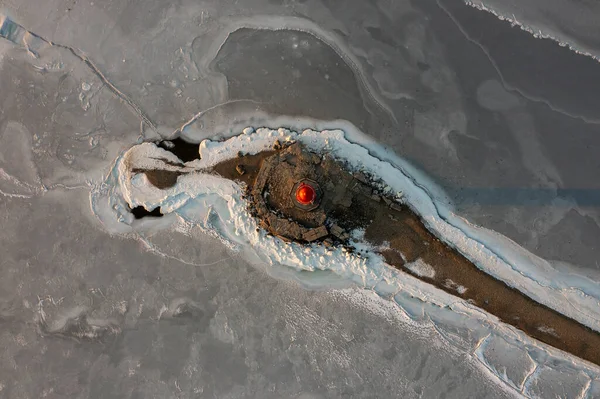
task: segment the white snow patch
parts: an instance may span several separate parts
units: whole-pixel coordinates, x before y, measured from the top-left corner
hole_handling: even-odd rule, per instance
[[[420,258],[412,262],[408,263],[407,262],[404,266],[413,273],[420,277],[431,278],[435,278],[435,269],[430,265],[425,262]]]
[[[556,336],[554,337],[559,337],[559,336],[556,331],[552,328],[545,326],[539,326],[537,329],[541,332],[551,335]]]
[[[358,241],[363,240],[365,233],[365,229],[361,228],[359,228],[352,230],[350,233],[351,238],[354,240]]]
[[[448,288],[455,290],[460,294],[462,295],[463,294],[467,291],[467,288],[454,282],[453,280],[449,279],[448,279],[444,282],[444,286],[445,286]]]

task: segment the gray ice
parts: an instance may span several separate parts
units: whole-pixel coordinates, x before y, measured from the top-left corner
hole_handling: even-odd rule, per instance
[[[331,288],[312,292],[289,278],[274,278],[200,231],[150,230],[147,235],[110,235],[90,211],[90,191],[97,190],[119,154],[137,143],[171,135],[190,122],[204,139],[250,120],[282,115],[328,120],[347,120],[430,175],[445,191],[460,215],[503,234],[565,270],[598,278],[599,224],[597,179],[598,115],[593,77],[600,71],[563,47],[561,52],[505,22],[465,5],[441,0],[352,2],[304,1],[139,1],[1,0],[0,12],[16,25],[0,31],[0,219],[3,230],[0,239],[0,398],[273,397],[307,398],[350,397],[494,397],[535,396],[594,397],[600,390],[597,378],[542,357],[536,349],[482,335],[466,317],[462,329],[444,321],[453,311],[399,297],[394,302],[357,288],[341,289],[335,278]],[[565,68],[579,66],[583,82],[570,86],[542,78],[560,76],[552,61]],[[595,46],[584,34],[595,14],[593,10],[570,35],[581,49]],[[545,64],[542,76],[507,50],[535,53]],[[553,29],[549,14],[515,5],[513,11]],[[575,13],[582,9],[564,1],[563,9]],[[501,46],[504,35],[515,43],[507,49]]]

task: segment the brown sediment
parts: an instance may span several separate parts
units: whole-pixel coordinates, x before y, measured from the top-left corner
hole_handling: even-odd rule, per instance
[[[475,305],[496,316],[504,322],[512,325],[541,341],[594,363],[600,365],[600,334],[593,330],[543,305],[536,302],[519,291],[492,277],[478,268],[461,254],[438,239],[427,230],[417,215],[405,207],[400,212],[382,209],[372,209],[376,214],[365,233],[365,239],[374,245],[381,245],[385,242],[389,242],[389,246],[404,255],[405,259],[399,260],[384,255],[389,264],[407,271],[404,264],[419,259],[432,267],[435,271],[435,276],[431,278],[418,277],[445,291],[470,301]],[[383,214],[393,212],[398,221],[383,218]],[[465,291],[459,291],[459,287],[464,287]]]
[[[178,171],[173,171],[157,169],[133,169],[132,172],[135,173],[144,173],[152,185],[160,189],[165,189],[173,187],[177,182],[178,177],[185,173]]]
[[[213,171],[222,176],[232,180],[236,180],[247,184],[248,185],[252,185],[259,171],[262,161],[266,158],[271,156],[277,152],[275,151],[265,151],[255,155],[242,155],[236,158],[230,159],[222,162],[213,167]],[[245,173],[241,175],[237,172],[236,167],[239,165],[244,165],[245,169]]]
[[[268,156],[273,155],[276,151],[266,151],[256,155],[247,155],[243,156],[243,162],[240,162],[238,158],[228,160],[216,165],[213,169],[216,173],[224,175],[230,172],[235,172],[227,178],[234,179],[247,184],[251,184],[255,178],[263,159]],[[173,187],[177,182],[178,177],[187,173],[180,171],[175,171],[160,169],[148,169],[134,168],[131,173],[144,173],[152,185],[160,189],[167,189]],[[161,159],[166,165],[182,167],[183,165],[174,163],[164,159]],[[238,165],[244,165],[245,172],[242,176],[236,169]]]
[[[404,205],[399,204],[375,191],[363,175],[351,175],[338,160],[312,153],[297,144],[282,150],[266,151],[260,154],[243,156],[220,163],[212,169],[221,176],[247,184],[251,212],[260,219],[263,228],[287,241],[292,240],[304,242],[318,234],[324,245],[347,245],[345,232],[358,227],[365,229],[364,239],[380,250],[387,263],[443,290],[468,301],[541,341],[600,366],[600,333],[589,328],[533,300],[526,295],[485,273],[455,249],[444,243],[428,230],[417,214]],[[290,189],[299,180],[305,178],[315,180],[323,191],[322,200],[317,209],[307,212],[296,208],[290,196]],[[407,262],[423,261],[434,269],[436,274],[431,278],[416,275],[407,268]],[[243,176],[235,169],[240,164],[244,169]]]
[[[165,164],[171,166],[179,167],[183,166],[183,163],[179,162],[174,162],[169,160],[165,158],[160,157],[158,158],[153,158],[161,161]]]

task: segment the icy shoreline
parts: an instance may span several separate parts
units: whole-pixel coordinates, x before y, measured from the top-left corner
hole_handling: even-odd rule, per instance
[[[234,237],[226,237],[232,243],[253,245],[258,251],[274,252],[271,260],[302,269],[311,270],[327,268],[322,262],[312,263],[294,256],[294,261],[287,260],[272,248],[260,247],[265,238],[253,233],[256,223],[246,212],[239,187],[233,182],[211,175],[198,172],[237,155],[238,151],[255,154],[270,148],[275,140],[286,141],[299,140],[312,150],[325,151],[359,169],[383,180],[391,192],[402,192],[405,200],[423,219],[426,224],[442,239],[459,250],[484,271],[518,289],[534,299],[596,330],[600,331],[600,287],[588,278],[557,271],[546,261],[532,254],[500,234],[471,224],[434,199],[444,197],[423,175],[401,159],[373,146],[364,135],[354,132],[335,130],[316,131],[307,129],[300,133],[281,128],[277,130],[263,128],[219,142],[204,140],[200,146],[201,160],[188,162],[183,170],[191,173],[180,177],[176,186],[163,191],[149,184],[143,174],[132,175],[129,166],[135,164],[137,168],[170,167],[153,158],[162,158],[174,162],[180,161],[174,155],[149,143],[139,145],[130,150],[118,160],[111,176],[118,182],[119,191],[130,207],[142,206],[149,210],[160,207],[165,214],[177,211],[194,199],[217,196],[230,205],[219,204],[217,213],[227,211],[220,219],[233,219]],[[120,218],[124,221],[129,215],[121,203]],[[364,270],[365,276],[371,274]]]
[[[382,180],[395,192],[402,192],[406,201],[438,236],[456,248],[486,272],[520,290],[536,300],[596,330],[600,330],[600,287],[588,278],[557,271],[546,261],[536,256],[500,234],[471,224],[466,220],[454,214],[450,208],[436,200],[444,197],[444,193],[433,185],[427,177],[400,158],[387,152],[360,132],[347,127],[343,130],[328,130],[321,132],[306,130],[300,134],[281,129],[276,133],[281,136],[299,140],[314,150],[325,150]],[[228,158],[227,151],[218,144],[205,141],[201,150],[210,163],[214,164]],[[275,132],[260,128],[257,134],[257,148],[251,148],[247,145],[239,146],[240,150],[256,153],[268,148],[271,142],[267,137]]]
[[[235,157],[239,151],[255,154],[270,148],[275,141],[299,141],[312,150],[328,152],[353,167],[384,181],[391,192],[402,192],[404,198],[440,238],[457,248],[483,270],[517,288],[534,299],[594,329],[599,330],[599,289],[592,281],[585,278],[555,271],[547,262],[534,256],[499,234],[472,225],[432,199],[444,196],[422,174],[398,157],[387,152],[360,132],[346,125],[343,130],[305,130],[299,133],[286,129],[249,129],[224,141],[203,140],[199,148],[202,159],[186,163],[176,185],[164,191],[152,186],[143,173],[132,173],[132,167],[178,169],[159,160],[178,162],[177,157],[151,143],[137,145],[119,157],[105,182],[92,192],[91,203],[94,212],[110,232],[120,234],[151,234],[152,229],[173,228],[183,231],[193,226],[221,239],[231,250],[243,252],[248,259],[263,265],[269,274],[281,275],[280,265],[299,271],[328,271],[373,291],[383,298],[391,298],[409,318],[414,317],[407,310],[419,302],[435,307],[429,312],[442,312],[436,317],[447,319],[444,308],[451,308],[457,320],[443,320],[453,325],[475,322],[479,328],[490,329],[485,339],[478,344],[477,348],[492,335],[518,346],[524,345],[532,357],[561,359],[584,369],[591,379],[596,374],[594,366],[537,341],[466,302],[386,265],[383,259],[372,252],[362,258],[338,248],[327,248],[318,245],[306,246],[294,243],[286,243],[259,230],[256,220],[248,214],[242,188],[232,181],[202,172],[221,161]],[[159,220],[134,221],[128,206],[142,206],[149,210],[159,207],[167,216]],[[319,288],[329,283],[309,276],[297,277],[301,283],[312,288]],[[474,353],[488,370],[495,370],[482,354]],[[521,393],[524,385],[508,384]],[[339,295],[355,295],[348,291],[342,291]],[[501,375],[491,373],[505,382]]]
[[[490,13],[501,20],[510,22],[511,25],[517,26],[524,31],[539,39],[549,39],[554,41],[562,47],[566,47],[578,54],[589,57],[600,62],[600,56],[597,48],[590,47],[571,35],[565,33],[558,26],[548,27],[539,21],[535,21],[531,16],[517,17],[514,13],[510,13],[507,9],[502,10],[502,4],[492,4],[493,2],[477,0],[464,0],[465,4],[478,10]]]

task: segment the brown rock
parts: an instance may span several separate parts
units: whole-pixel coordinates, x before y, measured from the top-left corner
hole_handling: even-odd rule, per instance
[[[320,227],[312,229],[307,232],[303,234],[302,238],[308,242],[312,242],[327,236],[328,234],[327,228],[324,226],[320,226]]]
[[[389,206],[391,209],[399,212],[402,211],[402,207],[398,204],[394,203],[391,203]]]
[[[339,225],[336,224],[332,225],[330,229],[330,233],[337,238],[341,240],[346,240],[348,237],[348,235]]]
[[[357,172],[359,173],[355,173],[354,176],[357,180],[364,184],[369,184],[369,182],[365,174],[361,172]]]
[[[352,195],[348,192],[347,191],[339,204],[344,207],[349,208],[352,204]]]
[[[356,182],[352,187],[352,191],[370,197],[372,193],[372,188],[365,184],[359,183],[361,182]]]

